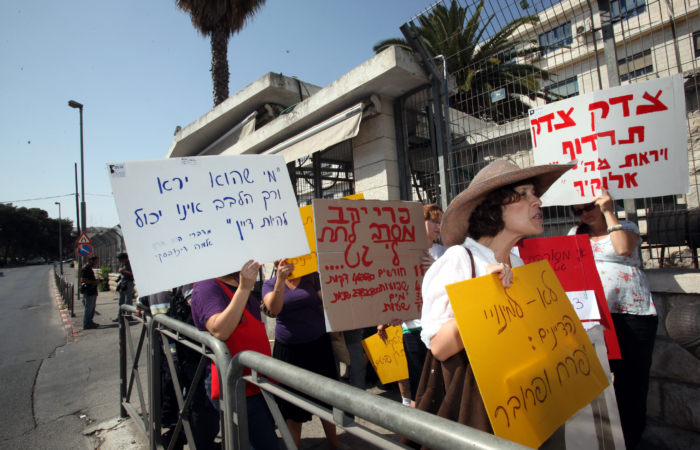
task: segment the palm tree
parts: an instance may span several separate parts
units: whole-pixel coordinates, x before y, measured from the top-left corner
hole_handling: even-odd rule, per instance
[[[227,56],[228,42],[229,38],[242,29],[246,24],[259,10],[265,4],[266,0],[175,0],[176,6],[181,10],[190,14],[192,23],[195,28],[202,36],[211,38],[212,56],[212,64],[211,68],[213,85],[214,106],[218,105],[229,97],[229,72]]]
[[[448,10],[443,4],[436,5],[430,13],[419,17],[418,31],[432,56],[444,55],[447,59],[448,68],[456,77],[459,93],[449,100],[453,107],[474,116],[501,123],[523,116],[532,107],[517,96],[492,104],[490,93],[503,88],[509,94],[520,94],[534,100],[538,97],[551,100],[551,95],[541,92],[538,80],[550,80],[550,73],[531,64],[519,63],[514,59],[552,48],[561,48],[562,46],[539,46],[536,39],[521,39],[513,37],[513,33],[522,25],[539,23],[539,17],[535,15],[525,16],[509,22],[488,39],[482,40],[496,14],[492,15],[479,27],[484,1],[479,2],[473,15],[467,18],[468,11],[453,0]],[[410,45],[404,38],[393,38],[381,41],[374,46],[373,49],[377,54],[394,44],[412,52]]]

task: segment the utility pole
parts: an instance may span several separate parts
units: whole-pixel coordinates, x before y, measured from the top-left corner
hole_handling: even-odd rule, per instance
[[[59,256],[60,270],[60,274],[63,275],[62,250],[62,235],[61,222],[62,218],[61,213],[61,206],[60,202],[55,202],[55,204],[59,206]]]

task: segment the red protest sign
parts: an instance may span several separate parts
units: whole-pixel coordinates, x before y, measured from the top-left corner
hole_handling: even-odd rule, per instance
[[[604,289],[597,270],[591,246],[587,235],[566,236],[528,239],[522,240],[517,244],[520,252],[520,256],[526,264],[547,259],[553,268],[562,286],[566,292],[581,291],[594,291],[601,318],[600,322],[605,328],[605,338],[609,359],[621,359],[620,352],[614,327],[607,303]]]

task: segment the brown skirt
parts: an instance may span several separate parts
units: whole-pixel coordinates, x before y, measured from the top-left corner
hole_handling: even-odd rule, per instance
[[[429,349],[427,354],[421,378],[416,397],[416,408],[459,423],[474,428],[493,434],[493,432],[482,397],[478,388],[472,369],[465,351],[463,350],[443,362],[436,360]],[[401,442],[414,448],[424,450],[429,448],[403,438]]]

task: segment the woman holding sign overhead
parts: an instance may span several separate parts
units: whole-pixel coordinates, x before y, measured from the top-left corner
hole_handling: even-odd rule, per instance
[[[224,276],[195,283],[192,293],[191,304],[193,322],[200,331],[208,331],[216,338],[225,342],[232,356],[242,351],[251,350],[270,356],[270,348],[264,325],[261,320],[259,303],[251,293],[258,274],[259,264],[251,260],[244,264],[241,271]],[[246,397],[248,416],[248,428],[250,448],[254,450],[269,449],[278,449],[279,445],[275,431],[275,422],[259,388],[251,383],[246,383]],[[219,401],[219,391],[218,370],[212,362],[211,371],[212,381],[209,395],[213,401]],[[250,369],[245,369],[244,375],[250,374]]]
[[[658,317],[647,280],[642,270],[642,265],[638,249],[641,239],[638,227],[629,221],[618,221],[613,200],[607,190],[602,189],[602,194],[589,204],[571,206],[572,213],[581,220],[580,224],[570,230],[569,234],[588,234],[597,268],[599,272],[619,342],[622,360],[610,360],[610,368],[614,375],[614,385],[624,438],[628,449],[636,448],[646,425],[646,403],[654,342],[658,325]]]
[[[418,408],[484,431],[493,433],[487,413],[459,332],[445,286],[469,279],[495,273],[505,287],[509,287],[513,276],[511,268],[523,265],[523,261],[511,251],[517,241],[524,237],[543,233],[543,223],[540,196],[565,172],[574,165],[547,165],[520,169],[514,164],[507,161],[496,161],[481,170],[471,182],[469,187],[455,198],[443,215],[441,226],[442,241],[448,248],[445,254],[430,267],[423,280],[422,340],[429,349],[415,402]]]
[[[321,287],[320,278],[317,272],[293,280],[288,279],[295,266],[284,260],[274,262],[278,274],[263,284],[262,292],[264,305],[272,316],[276,316],[275,343],[273,353],[274,358],[332,379],[337,379],[337,372],[330,339],[326,332],[324,315],[321,305]],[[278,399],[279,407],[297,447],[300,448],[302,425],[312,419],[312,414],[283,399]],[[347,446],[339,441],[335,425],[322,419],[322,424],[328,443],[329,450],[346,449]],[[302,393],[287,387],[302,397],[312,398]],[[329,405],[319,403],[331,409]]]

